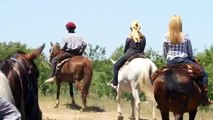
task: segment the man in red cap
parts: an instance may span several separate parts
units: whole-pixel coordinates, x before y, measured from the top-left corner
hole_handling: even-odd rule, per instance
[[[87,45],[86,42],[84,42],[81,36],[75,33],[76,25],[72,22],[68,22],[66,25],[66,29],[68,30],[68,34],[64,37],[61,45],[62,46],[62,50],[66,51],[65,52],[63,55],[59,55],[53,58],[51,62],[52,76],[53,77],[49,79],[44,82],[50,82],[54,81],[55,77],[56,67],[57,63],[58,63],[64,59],[68,58],[72,56],[78,55],[82,55],[84,51],[85,50]]]

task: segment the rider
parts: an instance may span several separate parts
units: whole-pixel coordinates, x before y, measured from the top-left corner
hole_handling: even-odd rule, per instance
[[[54,81],[55,77],[56,67],[57,63],[58,63],[64,59],[68,58],[72,56],[82,55],[84,51],[85,50],[87,45],[86,42],[83,41],[82,37],[77,34],[76,35],[75,28],[76,30],[76,26],[73,22],[69,22],[66,24],[66,28],[68,32],[68,34],[63,38],[62,45],[62,50],[66,53],[57,56],[52,59],[51,63],[52,75],[51,73],[52,77],[52,78],[49,79],[44,82],[49,82]]]
[[[139,22],[137,21],[133,21],[130,28],[131,32],[129,36],[126,39],[124,50],[124,54],[114,65],[114,74],[113,79],[109,84],[112,88],[116,89],[117,88],[118,80],[118,72],[119,70],[130,57],[136,53],[140,53],[144,54],[145,44],[146,46],[146,41],[145,37],[140,31],[141,27]]]
[[[168,27],[168,33],[165,35],[163,43],[163,54],[167,61],[167,65],[182,63],[188,64],[192,64],[196,66],[200,69],[202,70],[203,77],[202,78],[199,82],[198,85],[200,86],[202,94],[203,99],[202,104],[204,106],[209,105],[210,102],[209,101],[207,96],[208,82],[208,76],[204,69],[201,66],[194,62],[196,60],[194,60],[192,47],[190,39],[188,35],[183,33],[182,28],[182,21],[180,16],[175,15],[171,17]]]

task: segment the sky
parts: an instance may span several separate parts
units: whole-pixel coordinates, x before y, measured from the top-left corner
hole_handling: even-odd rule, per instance
[[[179,15],[182,17],[183,25],[183,31],[188,34],[191,39],[193,48],[197,52],[201,52],[210,47],[213,43],[213,22],[213,13],[212,15],[213,7],[212,8],[213,2],[212,0],[157,0],[0,0],[0,42],[20,42],[30,48],[37,48],[44,43],[46,44],[44,51],[45,55],[49,56],[50,42],[61,42],[63,37],[67,34],[65,27],[66,23],[70,21],[74,22],[77,25],[76,32],[81,35],[86,42],[93,45],[93,46],[98,45],[101,47],[105,47],[106,51],[106,57],[110,57],[115,50],[117,48],[125,44],[125,40],[130,32],[130,25],[132,21],[137,20],[142,24],[141,32],[145,35],[147,42],[145,50],[152,49],[161,54],[162,52],[162,39],[167,31],[169,19],[173,15]]]

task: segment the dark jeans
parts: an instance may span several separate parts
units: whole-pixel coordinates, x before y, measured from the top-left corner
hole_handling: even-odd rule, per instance
[[[113,81],[112,80],[113,85],[117,86],[118,82],[118,73],[119,69],[124,65],[124,63],[129,59],[125,56],[121,57],[114,65],[114,70],[113,68],[114,72]]]
[[[55,72],[57,63],[59,63],[63,55],[64,54],[59,54],[59,55],[53,58],[51,62],[51,75],[52,77],[55,76]]]
[[[202,72],[203,76],[201,80],[197,82],[201,82],[199,83],[203,85],[208,85],[208,74],[206,72],[201,66],[194,62],[195,61],[188,58],[176,58],[172,60],[168,60],[167,63],[167,65],[178,64],[179,63],[192,64],[196,66],[198,68],[202,70]]]
[[[72,55],[69,53],[65,52],[64,54],[60,54],[53,58],[51,64],[51,71],[52,69],[51,74],[52,77],[55,76],[56,70],[56,65],[60,62],[65,59],[73,56],[74,55]]]

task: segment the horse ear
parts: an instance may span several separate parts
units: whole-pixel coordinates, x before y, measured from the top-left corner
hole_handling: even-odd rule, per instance
[[[60,45],[57,41],[56,44],[57,45],[59,46]]]
[[[52,44],[54,43],[50,42],[51,47],[54,45]]]
[[[40,55],[43,50],[45,46],[45,44],[44,44],[38,48],[31,53],[27,54],[25,54],[26,59],[31,60],[35,59],[36,58]]]

